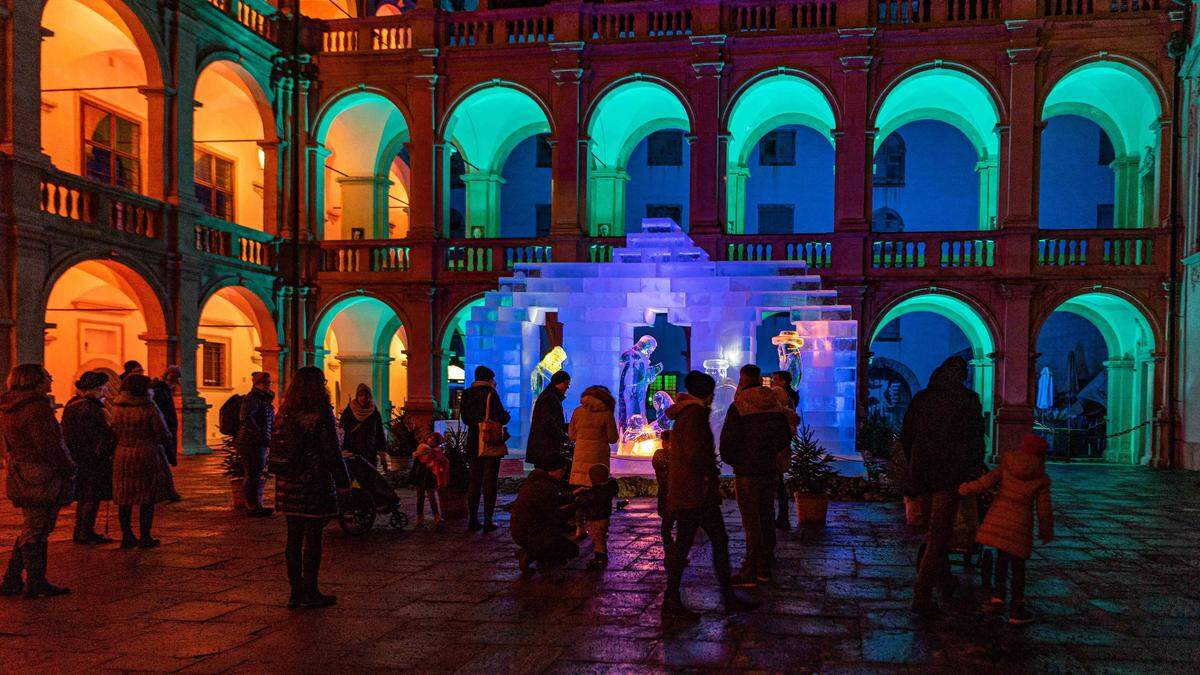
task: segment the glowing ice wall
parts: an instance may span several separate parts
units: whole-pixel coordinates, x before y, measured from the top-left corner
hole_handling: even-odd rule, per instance
[[[804,378],[799,389],[804,417],[833,454],[847,457],[854,456],[857,326],[847,306],[837,304],[835,291],[822,290],[819,277],[808,274],[802,261],[713,262],[671,220],[643,220],[643,233],[627,235],[627,247],[615,250],[611,263],[549,263],[518,265],[512,277],[501,279],[499,291],[489,292],[467,322],[467,371],[484,364],[496,371],[500,392],[512,415],[510,449],[523,449],[533,400],[527,386],[529,374],[539,361],[539,328],[548,312],[556,312],[563,329],[563,347],[569,356],[564,368],[573,376],[565,407],[569,416],[584,388],[600,383],[617,392],[620,354],[634,343],[634,328],[652,324],[656,314],[665,313],[670,323],[691,328],[690,367],[701,370],[704,359],[723,357],[735,368],[754,361],[756,327],[767,313],[786,311],[805,344],[802,354]]]

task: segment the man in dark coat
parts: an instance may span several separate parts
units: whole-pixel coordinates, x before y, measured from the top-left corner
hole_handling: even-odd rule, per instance
[[[558,565],[578,555],[580,547],[566,535],[571,496],[563,490],[566,461],[561,455],[552,455],[545,460],[542,468],[533,470],[523,483],[511,508],[510,532],[514,542],[520,547],[517,552],[519,566],[522,572],[528,572],[532,563],[540,568]]]
[[[259,371],[252,374],[252,389],[242,397],[239,413],[239,424],[234,444],[245,472],[244,499],[248,516],[255,517],[270,516],[274,511],[262,505],[263,491],[263,480],[267,451],[270,445],[275,413],[273,403],[272,379],[268,372]]]
[[[570,375],[565,371],[561,370],[554,373],[547,388],[536,399],[531,415],[530,430],[526,446],[526,461],[533,464],[535,468],[544,468],[545,462],[552,456],[562,456],[563,447],[569,438],[563,410],[565,395],[570,386]]]
[[[496,499],[498,477],[501,457],[482,457],[478,455],[480,433],[479,424],[486,419],[505,425],[510,421],[510,414],[504,407],[496,386],[494,372],[485,366],[478,366],[475,370],[475,382],[463,392],[460,402],[460,419],[467,428],[467,453],[469,466],[468,504],[469,516],[468,531],[477,531],[481,528],[486,532],[494,531],[493,515]],[[484,521],[481,527],[478,516],[478,508],[482,493],[484,509]]]
[[[664,614],[684,618],[697,617],[682,603],[681,583],[689,552],[698,529],[704,529],[712,547],[713,565],[728,612],[755,606],[732,588],[728,548],[728,537],[720,507],[720,472],[717,464],[714,440],[709,420],[711,403],[716,384],[712,377],[699,371],[691,371],[685,378],[687,393],[681,394],[665,413],[672,422],[670,445],[667,455],[667,510],[670,517],[675,519],[677,530],[673,546],[669,547],[666,560],[667,586],[662,609]]]
[[[161,378],[153,380],[151,384],[153,391],[153,400],[163,417],[171,437],[163,446],[164,459],[165,463],[164,468],[169,496],[167,501],[178,502],[181,498],[175,487],[171,467],[177,465],[178,453],[179,420],[175,404],[175,391],[179,384],[181,377],[181,369],[176,366],[169,366]]]
[[[733,579],[734,586],[750,587],[771,581],[776,540],[774,526],[774,500],[778,479],[777,456],[787,452],[791,438],[791,430],[786,411],[781,408],[772,390],[762,385],[761,370],[751,363],[741,368],[738,392],[726,415],[721,434],[721,458],[734,469],[736,496],[746,538],[746,557],[742,569]]]
[[[783,531],[790,531],[790,512],[792,500],[786,485],[785,476],[781,473],[776,487],[777,515],[775,521],[775,527]],[[791,371],[781,370],[772,374],[771,378],[772,388],[779,388],[786,392],[792,411],[797,411],[799,404],[799,393],[792,387],[793,377]]]
[[[907,492],[924,500],[928,506],[928,529],[925,553],[920,563],[914,589],[913,610],[920,612],[933,611],[932,593],[935,587],[941,587],[943,601],[951,597],[957,584],[950,570],[947,554],[958,507],[958,485],[978,477],[982,468],[985,430],[980,400],[977,394],[965,386],[969,365],[960,357],[951,357],[934,371],[927,388],[914,396],[906,412],[899,439],[909,462],[911,482]]]
[[[112,543],[114,539],[98,534],[95,528],[100,502],[112,500],[113,456],[118,441],[108,420],[103,399],[107,391],[108,376],[99,371],[84,372],[75,384],[76,394],[63,408],[61,425],[65,443],[77,465],[76,490],[77,506],[73,542],[86,545]]]

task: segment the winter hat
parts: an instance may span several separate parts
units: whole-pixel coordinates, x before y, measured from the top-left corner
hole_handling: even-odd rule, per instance
[[[96,371],[89,371],[82,374],[75,384],[76,389],[83,391],[88,391],[96,389],[102,386],[108,382],[108,376],[102,372]]]
[[[151,380],[147,376],[143,375],[129,374],[121,383],[120,391],[136,397],[148,396]]]
[[[258,385],[270,379],[270,374],[264,371],[256,371],[251,374],[252,384],[254,385]]]
[[[1020,451],[1021,453],[1036,455],[1044,457],[1048,450],[1048,443],[1042,438],[1033,434],[1029,434],[1024,437]]]
[[[476,367],[474,372],[475,380],[485,382],[495,380],[495,374],[493,370],[485,366],[480,365]]]
[[[556,386],[564,382],[569,382],[571,378],[569,373],[564,370],[559,370],[553,374],[550,380],[550,386]]]
[[[599,485],[604,483],[609,479],[610,473],[608,467],[601,464],[595,464],[589,468],[588,473],[589,479],[592,485]]]
[[[549,472],[566,468],[566,463],[564,458],[558,454],[551,454],[541,462],[541,468],[545,471]]]

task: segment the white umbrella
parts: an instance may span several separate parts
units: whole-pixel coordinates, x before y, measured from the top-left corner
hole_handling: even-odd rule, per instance
[[[1043,367],[1038,378],[1038,385],[1036,403],[1036,408],[1044,410],[1052,408],[1054,403],[1054,386],[1053,375],[1049,367]]]

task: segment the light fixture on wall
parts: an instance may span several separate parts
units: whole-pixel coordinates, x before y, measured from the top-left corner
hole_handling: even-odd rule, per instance
[[[258,165],[261,170],[265,169],[265,150],[260,146],[257,150],[257,157]]]

